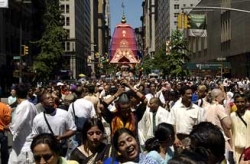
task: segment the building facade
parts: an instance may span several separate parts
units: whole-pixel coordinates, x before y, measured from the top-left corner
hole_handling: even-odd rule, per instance
[[[61,8],[63,12],[65,19],[65,23],[64,27],[68,32],[69,36],[67,41],[65,41],[65,54],[64,56],[68,59],[65,62],[69,61],[69,63],[65,64],[66,68],[71,75],[71,78],[75,79],[79,78],[78,75],[82,73],[89,77],[95,74],[99,67],[99,58],[94,54],[102,54],[109,51],[107,48],[109,44],[110,30],[108,23],[109,18],[107,12],[109,11],[108,0],[88,0],[84,1],[72,0],[60,0],[61,4]]]
[[[68,1],[64,0],[60,0],[60,5],[62,13],[65,19],[64,28],[65,29],[67,30],[68,34],[68,39],[65,43],[64,65],[64,67],[62,71],[66,72],[66,74],[70,75],[70,78],[74,79],[79,78],[78,75],[82,73],[86,73],[88,68],[87,65],[87,57],[89,53],[90,55],[90,32],[91,27],[90,16],[91,12],[90,5],[90,1],[82,1],[72,0]]]
[[[206,14],[207,24],[207,37],[188,37],[191,49],[194,53],[191,58],[192,62],[206,63],[213,62],[222,62],[221,75],[228,77],[250,77],[250,40],[250,33],[248,29],[250,25],[250,15],[244,12],[225,10],[215,9],[208,11],[204,11],[201,13]],[[202,0],[198,6],[207,6],[222,7],[237,9],[245,10],[250,11],[250,2],[246,1],[239,2],[235,0],[227,0],[223,1],[219,5],[216,0]],[[225,67],[224,62],[230,63],[231,67],[230,69]],[[191,11],[195,13],[195,10]],[[219,60],[223,58],[223,61]]]
[[[169,42],[172,32],[172,31],[177,29],[177,17],[180,12],[183,12],[188,13],[192,10],[188,9],[183,9],[186,7],[194,7],[201,1],[199,0],[173,0],[169,1],[161,0],[157,0],[155,6],[156,6],[155,23],[156,24],[155,31],[155,46],[156,52],[162,49],[168,40]]]
[[[142,4],[143,12],[142,24],[144,32],[144,42],[143,40],[144,46],[144,55],[146,55],[153,56],[155,53],[155,0],[144,0]]]
[[[33,20],[32,15],[34,11],[30,3],[21,3],[22,1],[18,2],[14,1],[9,1],[9,8],[0,8],[0,40],[0,76],[1,76],[0,80],[0,84],[4,92],[8,91],[11,84],[17,82],[22,81],[22,77],[26,79],[29,79],[28,72],[32,64],[32,59],[31,46],[30,41],[33,40],[33,35],[34,31],[33,26]],[[29,46],[29,55],[24,57],[20,58],[22,51],[22,45],[26,45]],[[20,76],[20,72],[22,72],[22,76]]]

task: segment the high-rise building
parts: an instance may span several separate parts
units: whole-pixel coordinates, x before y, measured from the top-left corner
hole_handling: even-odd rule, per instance
[[[31,46],[30,42],[33,38],[32,39],[33,29],[33,25],[32,16],[33,12],[31,3],[21,3],[24,1],[16,1],[12,0],[14,1],[9,1],[9,5],[8,8],[0,8],[0,55],[0,84],[5,92],[8,88],[8,85],[17,82],[21,80],[20,76],[20,69],[22,69],[22,76],[29,80],[29,78],[27,71],[31,64],[32,55],[31,52]],[[22,45],[26,45],[30,47],[29,51],[29,55],[20,60],[20,56],[22,52]],[[17,72],[14,76],[13,72]]]
[[[143,4],[142,2],[143,11],[143,15],[142,22],[144,33],[144,55],[148,55],[153,56],[155,52],[155,0],[144,0]]]
[[[90,45],[91,41],[90,37],[91,27],[90,17],[91,13],[90,5],[90,1],[87,0],[85,1],[72,0],[68,1],[64,0],[60,0],[60,6],[62,11],[62,15],[63,15],[65,19],[64,28],[67,30],[68,34],[68,39],[65,43],[65,55],[64,53],[65,58],[64,62],[65,62],[64,66],[67,66],[61,71],[69,72],[66,74],[70,74],[72,79],[78,78],[78,75],[82,73],[86,74],[88,71],[87,62],[87,58],[90,53],[91,55],[90,49]]]
[[[191,56],[191,61],[197,63],[201,64],[218,63],[222,65],[212,72],[217,72],[218,73],[213,75],[228,77],[239,77],[241,78],[250,76],[250,49],[248,45],[250,44],[250,33],[248,29],[250,25],[250,15],[246,12],[249,12],[250,8],[250,2],[248,1],[226,0],[219,3],[215,0],[202,0],[197,7],[202,6],[208,6],[217,7],[217,9],[198,9],[201,13],[206,15],[207,29],[207,37],[201,37],[197,36],[188,38],[191,50],[195,53]],[[197,9],[190,12],[193,13],[197,13]],[[234,10],[223,9],[224,8],[235,9]]]
[[[168,0],[170,1],[162,0],[157,0],[155,6],[155,47],[155,51],[159,51],[166,43],[166,41],[169,41],[173,30],[177,29],[177,17],[180,12],[190,13],[191,9],[184,9],[182,8],[189,7],[194,7],[202,0]]]

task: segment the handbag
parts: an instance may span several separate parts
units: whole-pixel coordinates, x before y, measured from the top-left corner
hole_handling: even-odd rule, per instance
[[[59,140],[59,144],[60,150],[59,155],[65,157],[68,149],[68,145],[67,140],[61,140],[60,142]],[[43,112],[45,121],[51,133],[51,134],[55,136],[55,135],[51,128],[50,124],[49,124],[47,119],[45,115],[45,112]]]

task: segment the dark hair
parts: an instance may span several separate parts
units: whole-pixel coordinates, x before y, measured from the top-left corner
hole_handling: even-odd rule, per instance
[[[150,152],[148,151],[154,151],[152,150],[158,151],[160,147],[159,141],[154,137],[147,139],[145,143],[145,147],[146,151]]]
[[[160,141],[165,141],[170,137],[168,136],[174,137],[175,135],[174,129],[172,125],[167,123],[162,123],[158,124],[154,133],[155,138],[159,140]]]
[[[130,130],[126,128],[122,128],[117,130],[116,130],[113,137],[113,142],[114,148],[118,151],[119,151],[118,140],[119,137],[124,133],[126,133],[134,137],[135,139],[135,137],[134,133]]]
[[[168,161],[168,164],[207,164],[207,158],[203,156],[198,153],[185,149],[181,154],[173,157],[173,158]]]
[[[81,86],[77,86],[77,87],[74,92],[75,92],[75,93],[77,96],[77,98],[81,98],[84,91],[84,88]]]
[[[194,126],[193,129],[190,134],[191,144],[191,148],[193,145],[193,148],[202,147],[209,151],[211,153],[219,160],[220,160],[224,157],[225,149],[225,140],[223,135],[219,127],[209,122],[202,122]]]
[[[137,98],[138,98],[138,97],[134,91],[130,90],[126,92],[127,96],[129,97],[127,98],[133,98],[131,97]]]
[[[237,93],[235,94],[234,95],[234,100],[241,97],[244,98],[245,98],[246,101],[246,95],[244,94]]]
[[[179,98],[179,95],[177,91],[175,90],[172,91],[171,92],[170,90],[169,95],[176,100]]]
[[[95,86],[93,85],[89,85],[88,88],[88,92],[90,93],[94,93],[95,91]]]
[[[41,133],[34,137],[30,147],[32,152],[34,152],[34,149],[37,145],[42,144],[47,144],[51,150],[52,151],[59,155],[60,151],[60,148],[59,143],[55,136],[49,133]]]
[[[175,136],[174,129],[172,125],[167,123],[160,123],[156,128],[155,132],[154,133],[154,137],[149,139],[145,142],[145,148],[147,151],[151,151],[153,150],[158,151],[160,146],[160,142],[168,141],[166,140],[169,139],[170,136],[174,138]]]
[[[83,143],[87,141],[87,131],[93,127],[96,126],[104,133],[105,129],[104,131],[104,127],[100,119],[96,118],[90,118],[87,120],[86,121],[83,126],[82,133],[83,131],[82,135],[82,139]]]
[[[15,89],[16,89],[16,94],[17,98],[26,99],[27,99],[28,94],[29,90],[29,87],[26,85],[22,83],[20,84],[18,84]]]
[[[193,91],[191,87],[187,85],[185,85],[181,87],[179,91],[180,95],[183,95],[181,96],[185,95],[186,90],[190,90],[189,89]]]

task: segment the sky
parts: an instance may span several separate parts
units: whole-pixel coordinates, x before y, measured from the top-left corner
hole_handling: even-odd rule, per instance
[[[142,1],[144,0],[109,0],[110,5],[111,21],[111,37],[113,34],[114,28],[117,27],[115,26],[121,22],[122,14],[123,14],[122,1],[124,2],[124,11],[126,18],[127,22],[132,28],[141,27],[141,23],[140,18],[142,15]]]

